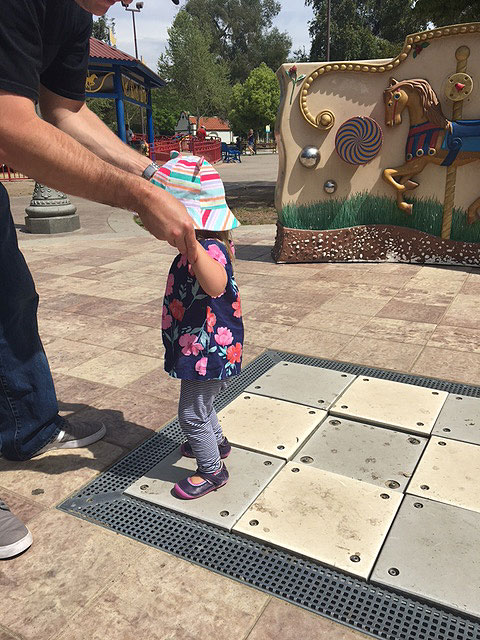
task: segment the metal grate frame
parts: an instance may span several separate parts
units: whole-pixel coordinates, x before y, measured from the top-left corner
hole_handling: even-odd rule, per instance
[[[180,445],[184,438],[177,420],[173,419],[167,426],[61,504],[59,509],[150,545],[297,605],[380,640],[480,640],[480,622],[457,613],[371,584],[287,552],[123,494],[124,490]],[[436,389],[467,396],[480,397],[480,387],[433,379],[342,362],[277,351],[266,351],[248,365],[217,398],[215,408],[220,410],[233,400],[252,382],[281,360]]]

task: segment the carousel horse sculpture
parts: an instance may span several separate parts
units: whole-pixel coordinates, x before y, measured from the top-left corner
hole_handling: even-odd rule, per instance
[[[385,124],[392,127],[401,123],[404,109],[408,109],[410,125],[406,146],[406,162],[399,167],[384,169],[383,179],[396,189],[398,207],[407,214],[412,214],[413,205],[404,201],[404,192],[415,189],[419,184],[411,178],[422,172],[427,164],[431,163],[441,166],[462,166],[480,159],[480,120],[469,120],[449,121],[443,113],[437,97],[429,83],[422,79],[414,79],[399,81],[391,78],[389,87],[384,91],[385,113]],[[480,197],[469,206],[467,213],[468,222],[472,223],[477,219],[480,206]]]

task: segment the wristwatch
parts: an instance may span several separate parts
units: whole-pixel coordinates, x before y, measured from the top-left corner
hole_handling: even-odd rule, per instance
[[[150,163],[142,173],[142,177],[146,179],[146,180],[150,180],[157,170],[160,168],[158,164],[154,162]]]

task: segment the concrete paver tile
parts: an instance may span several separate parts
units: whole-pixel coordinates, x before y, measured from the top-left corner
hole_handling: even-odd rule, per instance
[[[116,389],[115,387],[70,376],[66,374],[54,373],[53,375],[56,393],[59,404],[61,415],[67,415],[88,407],[92,403]]]
[[[368,316],[355,315],[355,309],[352,309],[352,314],[346,314],[333,311],[325,311],[321,308],[308,313],[301,319],[297,326],[300,327],[306,327],[320,331],[327,331],[335,333],[341,333],[355,336],[369,320]]]
[[[117,350],[151,356],[162,360],[164,356],[164,348],[160,329],[151,328],[151,329],[138,325],[134,326],[130,325],[129,330],[130,335],[129,339],[117,346]]]
[[[170,377],[164,370],[163,365],[149,373],[124,387],[124,390],[149,395],[160,398],[167,398],[169,397],[178,398],[180,390],[180,380]]]
[[[251,320],[249,318],[245,318],[244,323],[245,335],[247,338],[249,344],[256,345],[265,349],[269,347],[275,340],[277,340],[288,331],[288,326],[278,324],[269,322],[263,322]]]
[[[334,311],[334,312],[350,314],[354,312],[359,315],[373,316],[387,305],[391,301],[391,296],[379,296],[374,298],[370,297],[357,296],[341,293],[323,304],[322,311]]]
[[[467,295],[459,293],[449,308],[442,321],[441,324],[476,329],[479,325],[478,319],[480,315],[480,297],[473,295]]]
[[[345,361],[359,364],[363,364],[400,371],[408,371],[422,350],[423,346],[416,344],[410,344],[360,336],[356,336],[340,351],[337,354],[338,359]]]
[[[127,538],[55,510],[49,510],[34,519],[29,525],[35,542],[28,552],[2,565],[2,582],[8,589],[8,607],[2,607],[2,625],[29,640],[48,640],[68,622],[74,613],[82,609],[95,594],[103,590],[120,568],[130,562],[134,563],[137,554],[141,551],[136,543]],[[97,615],[90,618],[92,624],[98,624]],[[138,612],[143,615],[141,607]]]
[[[426,303],[415,303],[405,302],[395,299],[387,304],[380,310],[376,313],[380,317],[384,317],[403,320],[436,324],[440,322],[445,314],[447,306],[424,304]]]
[[[425,323],[380,317],[377,316],[369,320],[358,332],[359,337],[363,337],[425,345],[435,330],[436,324]]]
[[[74,617],[56,640],[131,640],[133,634],[139,640],[192,640],[204,638],[227,636],[233,640],[244,638],[267,602],[269,596],[182,560],[153,549],[147,549],[133,561],[128,560],[124,563],[122,573],[111,583],[110,587]]]
[[[271,344],[271,348],[297,353],[305,353],[314,357],[327,358],[335,358],[340,351],[350,343],[352,336],[346,334],[342,334],[323,331],[312,331],[312,329],[301,327],[292,327]]]
[[[248,635],[247,640],[297,640],[301,638],[308,640],[367,640],[367,636],[359,632],[350,629],[288,603],[272,598],[258,620],[250,634]]]
[[[292,307],[292,305],[281,303],[265,302],[252,311],[245,314],[246,317],[252,321],[265,322],[269,322],[286,325],[296,325],[304,315],[304,309]]]
[[[106,351],[106,349],[98,346],[81,343],[61,338],[58,338],[44,345],[51,371],[57,373],[67,373],[79,365],[86,363],[96,356]],[[111,382],[107,380],[98,378],[93,381],[105,382],[114,386],[121,386],[115,383],[115,381]],[[40,328],[40,337],[43,332]]]
[[[470,353],[463,351],[455,351],[448,349],[444,349],[426,346],[420,356],[411,369],[412,373],[476,385],[480,385],[480,353]]]
[[[120,387],[130,383],[158,367],[162,363],[159,359],[137,354],[133,354],[125,352],[109,350],[105,350],[97,357],[92,357],[78,366],[68,369],[70,375],[105,384]],[[80,346],[85,346],[78,343],[74,343]]]
[[[27,461],[12,461],[0,458],[0,470],[2,486],[9,490],[27,498],[44,507],[51,507],[69,495],[79,487],[93,478],[126,453],[125,449],[104,441],[100,441],[85,448],[79,449],[72,449],[54,450]]]
[[[466,351],[474,353],[480,353],[480,329],[444,325],[440,325],[435,330],[427,344],[431,347],[445,348],[457,351]]]
[[[153,436],[153,432],[177,415],[178,395],[169,394],[159,398],[136,392],[120,389],[109,395],[96,401],[95,406],[80,412],[71,418],[72,423],[77,420],[86,421],[96,424],[103,423],[108,430],[104,440],[129,449]]]
[[[31,497],[27,498],[13,491],[9,490],[0,485],[0,499],[6,503],[10,509],[24,524],[28,524],[28,522],[44,511],[46,507],[43,506],[34,501]]]
[[[453,301],[458,292],[452,289],[452,290],[440,292],[432,286],[429,288],[425,286],[423,289],[410,289],[404,288],[397,292],[394,297],[395,301],[418,304],[422,304],[438,306],[449,306]]]

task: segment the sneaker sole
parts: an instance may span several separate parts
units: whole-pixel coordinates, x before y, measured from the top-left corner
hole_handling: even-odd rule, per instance
[[[32,535],[30,531],[28,531],[27,535],[20,540],[16,542],[6,546],[0,547],[0,559],[8,559],[16,556],[28,549],[32,545],[33,539]]]

